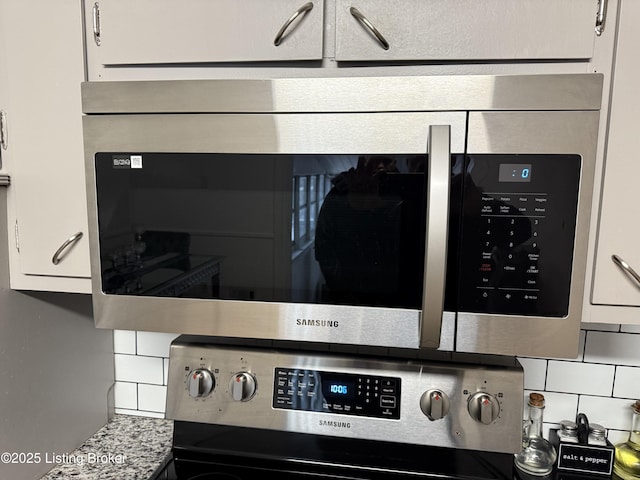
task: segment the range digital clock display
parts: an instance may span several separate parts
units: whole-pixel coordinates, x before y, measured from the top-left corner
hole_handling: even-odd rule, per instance
[[[345,385],[334,384],[330,385],[330,392],[335,394],[346,395],[348,392],[348,387]]]
[[[342,379],[338,380],[332,379],[323,379],[323,395],[327,398],[345,398],[347,399],[354,398],[355,392],[355,385],[353,382],[345,381]]]

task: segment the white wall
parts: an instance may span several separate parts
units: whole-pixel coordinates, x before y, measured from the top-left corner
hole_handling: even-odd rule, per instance
[[[579,354],[575,359],[519,358],[525,370],[525,395],[532,391],[544,393],[546,400],[544,416],[546,434],[563,419],[575,419],[577,412],[586,413],[591,423],[598,423],[609,429],[608,436],[613,444],[627,439],[631,421],[631,405],[634,399],[640,399],[640,326],[633,326],[605,324],[583,324]],[[164,417],[169,347],[171,341],[176,335],[159,333],[114,331],[116,389],[115,394],[116,412],[136,415]]]

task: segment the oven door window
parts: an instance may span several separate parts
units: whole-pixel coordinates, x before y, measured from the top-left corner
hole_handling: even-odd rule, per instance
[[[426,205],[425,155],[318,155],[210,154],[107,152],[95,156],[102,291],[106,294],[214,299],[337,304],[421,308],[422,299]]]

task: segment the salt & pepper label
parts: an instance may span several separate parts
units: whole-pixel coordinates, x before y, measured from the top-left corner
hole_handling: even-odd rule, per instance
[[[572,471],[607,475],[611,475],[613,467],[615,449],[611,446],[595,447],[591,446],[575,444],[560,443],[558,454],[558,469]]]

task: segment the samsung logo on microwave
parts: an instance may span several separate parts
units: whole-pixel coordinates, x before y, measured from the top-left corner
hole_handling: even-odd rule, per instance
[[[295,323],[299,326],[321,327],[334,328],[339,328],[339,321],[327,320],[311,319],[297,318]]]
[[[113,155],[112,158],[113,168],[116,169],[129,168],[138,169],[142,168],[142,155]]]
[[[351,426],[350,422],[343,422],[327,420],[319,420],[319,426],[324,427],[328,427],[342,429],[349,429],[352,427]]]

